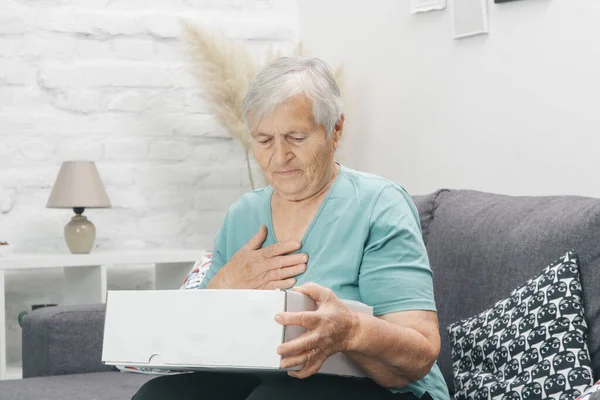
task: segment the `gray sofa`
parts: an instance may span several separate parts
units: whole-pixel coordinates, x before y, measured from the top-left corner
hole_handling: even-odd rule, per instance
[[[423,235],[435,276],[435,291],[443,342],[442,351],[438,362],[453,392],[451,356],[445,327],[450,323],[482,311],[540,272],[548,264],[571,249],[576,250],[580,257],[585,311],[589,329],[588,339],[593,365],[595,380],[600,376],[600,200],[573,196],[547,197],[514,197],[470,191],[441,190],[426,196],[415,196],[414,200],[420,212]],[[0,381],[0,399],[24,400],[35,399],[116,399],[128,399],[149,376],[122,373],[100,363],[104,308],[100,305],[86,307],[60,307],[36,310],[25,318],[23,330],[23,355],[24,381]]]

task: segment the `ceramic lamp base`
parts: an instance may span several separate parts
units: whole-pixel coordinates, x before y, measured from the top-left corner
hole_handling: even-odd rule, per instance
[[[70,251],[75,254],[86,254],[91,252],[96,236],[96,229],[92,222],[87,219],[87,217],[77,214],[71,218],[71,221],[65,226],[64,230],[65,240]]]

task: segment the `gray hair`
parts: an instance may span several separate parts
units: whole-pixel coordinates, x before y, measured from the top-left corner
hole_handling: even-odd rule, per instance
[[[250,128],[250,121],[257,123],[276,107],[292,97],[302,94],[313,102],[313,117],[317,126],[323,125],[330,137],[335,125],[344,111],[339,89],[332,72],[326,63],[317,58],[290,57],[283,57],[272,62],[261,69],[258,74],[250,84],[242,104],[242,112],[246,123]]]

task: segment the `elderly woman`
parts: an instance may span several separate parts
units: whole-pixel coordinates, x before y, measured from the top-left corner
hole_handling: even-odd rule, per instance
[[[283,356],[281,368],[302,367],[298,371],[271,375],[204,372],[162,377],[150,381],[134,396],[135,400],[162,399],[238,400],[351,399],[448,399],[449,395],[436,361],[440,348],[439,330],[433,292],[432,275],[422,237],[417,210],[402,186],[376,176],[351,170],[335,162],[334,157],[342,136],[345,122],[339,89],[329,68],[319,59],[281,58],[262,69],[250,86],[243,102],[243,110],[252,138],[252,150],[270,185],[245,195],[231,207],[216,237],[212,264],[202,284],[207,289],[292,289],[310,296],[319,305],[315,312],[282,313],[274,317],[279,324],[304,326],[308,331],[299,338],[281,345],[277,351]],[[369,378],[358,379],[317,374],[324,361],[336,352],[343,352],[361,368]],[[347,309],[339,299],[357,300],[373,307],[375,316],[360,315]]]

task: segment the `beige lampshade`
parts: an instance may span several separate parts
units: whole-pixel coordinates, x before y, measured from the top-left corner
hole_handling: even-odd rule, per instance
[[[77,207],[88,208],[110,208],[111,204],[97,169],[95,163],[91,161],[68,161],[63,163],[60,170],[46,206],[48,208],[73,208]]]

